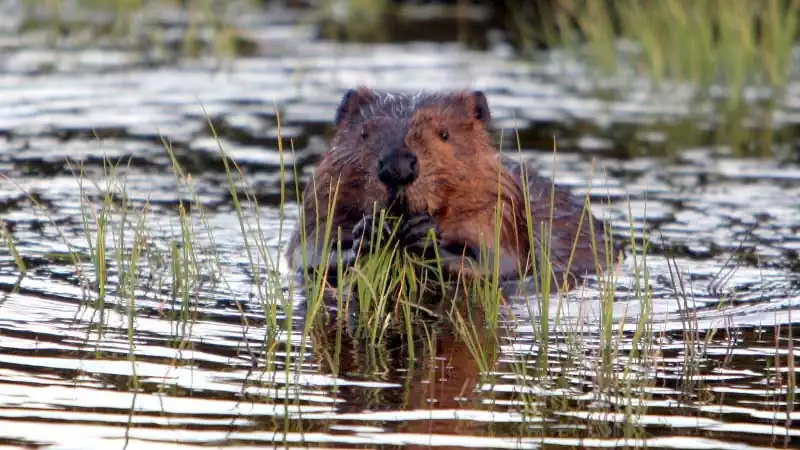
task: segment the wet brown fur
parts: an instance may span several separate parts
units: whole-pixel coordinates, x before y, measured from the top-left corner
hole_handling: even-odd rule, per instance
[[[354,225],[365,215],[372,214],[374,203],[380,208],[387,207],[388,190],[377,178],[377,156],[400,132],[401,145],[418,156],[420,176],[406,189],[407,213],[411,215],[426,212],[435,218],[441,233],[439,246],[466,244],[476,247],[494,248],[496,207],[502,207],[499,243],[502,261],[508,266],[512,263],[517,274],[530,274],[532,249],[536,255],[542,244],[541,225],[550,221],[552,180],[539,176],[530,166],[500,155],[491,143],[488,127],[488,109],[485,117],[476,116],[476,98],[471,91],[423,94],[389,97],[361,87],[342,107],[343,116],[331,144],[304,193],[301,220],[310,241],[315,238],[317,229],[324,230],[329,202],[338,182],[338,195],[333,217],[333,237],[340,226],[343,239],[349,238]],[[551,258],[558,278],[592,274],[603,269],[606,253],[603,223],[587,212],[580,224],[584,208],[583,199],[575,197],[565,188],[555,185]],[[530,243],[522,188],[523,172],[527,181],[535,239]],[[299,233],[295,231],[286,253],[292,266],[298,262]],[[577,233],[579,237],[572,263],[567,267]],[[449,268],[474,273],[466,267]],[[506,266],[506,278],[514,276]],[[309,258],[309,264],[319,263],[313,258]],[[592,237],[596,242],[596,249],[592,248]]]
[[[511,175],[502,169],[498,153],[492,146],[484,123],[469,112],[475,108],[473,96],[468,91],[456,94],[449,103],[437,104],[423,108],[414,114],[406,143],[409,150],[415,153],[420,161],[420,176],[408,189],[408,201],[412,213],[427,212],[435,218],[441,230],[441,246],[466,242],[475,246],[485,245],[489,248],[494,247],[495,239],[496,206],[501,205],[502,209],[499,244],[504,251],[514,254],[525,253],[525,242],[519,235],[521,192],[520,187]],[[440,133],[448,133],[447,141],[441,139]]]

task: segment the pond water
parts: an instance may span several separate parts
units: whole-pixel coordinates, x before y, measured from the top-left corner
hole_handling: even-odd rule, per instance
[[[741,160],[713,147],[681,148],[673,159],[625,154],[655,152],[670,137],[654,124],[657,119],[696,120],[684,91],[654,92],[643,82],[617,87],[611,101],[593,92],[593,74],[577,61],[553,50],[521,61],[500,41],[479,52],[455,43],[339,43],[315,38],[314,26],[289,12],[248,16],[241,25],[255,41],[254,55],[224,61],[201,58],[166,64],[141,53],[97,42],[92,46],[54,50],[44,45],[38,33],[0,39],[0,211],[3,223],[28,271],[23,277],[8,246],[0,249],[0,448],[133,449],[297,446],[328,448],[391,448],[395,447],[500,448],[648,447],[655,448],[787,448],[798,444],[794,360],[797,353],[800,282],[800,165],[774,160]],[[596,281],[570,294],[543,319],[531,298],[512,297],[509,304],[520,324],[500,343],[498,365],[483,375],[465,345],[445,329],[438,338],[435,358],[412,369],[395,357],[376,369],[356,344],[339,355],[335,370],[309,345],[301,345],[301,332],[271,337],[265,314],[274,306],[279,323],[303,312],[299,293],[288,305],[255,281],[277,275],[285,289],[291,278],[282,264],[279,274],[254,271],[246,249],[256,258],[277,257],[298,212],[293,202],[279,209],[282,185],[293,191],[295,177],[280,178],[281,160],[296,164],[304,182],[326,143],[335,108],[345,89],[360,84],[391,90],[478,88],[485,91],[507,145],[516,128],[524,156],[580,194],[591,188],[592,200],[612,199],[611,206],[596,205],[595,213],[611,220],[618,236],[650,234],[648,266],[653,309],[645,312],[633,286],[635,259],[630,252],[620,268],[611,324],[619,342],[617,384],[606,388],[600,375],[602,307]],[[129,207],[147,213],[142,234],[128,227],[122,247],[130,249],[132,239],[147,236],[134,304],[127,301],[113,243],[106,257],[110,270],[102,305],[91,259],[98,227],[92,222],[105,193],[120,193],[123,181]],[[244,207],[246,223],[261,225],[242,232],[210,122],[220,134],[223,147],[243,168],[260,208]],[[521,375],[519,366],[532,367],[543,348],[532,325],[543,321],[580,326],[580,357],[560,332],[553,333],[546,358],[556,376]],[[776,123],[790,130],[800,125],[800,84],[791,85],[785,102],[775,111]],[[630,357],[639,318],[648,314],[652,337],[648,365]],[[181,204],[193,211],[185,225],[193,230],[196,261],[187,260],[178,210]],[[196,284],[182,283],[164,257],[186,258],[184,267],[199,271]],[[176,177],[163,142],[167,140],[186,174]],[[265,364],[265,342],[282,342],[273,364]],[[119,217],[114,215],[108,239],[114,242]],[[113,177],[106,158],[119,163]],[[779,143],[794,149],[794,139]]]

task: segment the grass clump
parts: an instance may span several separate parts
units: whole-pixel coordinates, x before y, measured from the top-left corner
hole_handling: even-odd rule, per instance
[[[221,59],[250,54],[255,50],[255,44],[231,22],[229,10],[247,8],[255,11],[255,5],[249,0],[242,0],[235,2],[219,2],[212,0],[158,0],[154,1],[136,0],[76,0],[66,7],[65,2],[57,0],[24,0],[26,11],[22,30],[47,30],[49,44],[55,46],[65,43],[74,46],[89,46],[101,38],[113,43],[127,46],[157,57],[187,57],[192,58],[211,56]],[[174,21],[164,20],[165,12],[168,16],[185,17]]]
[[[321,27],[324,35],[329,38],[336,39],[365,41],[385,40],[387,30],[386,25],[387,17],[396,9],[390,0],[324,0],[319,4],[318,13],[322,19]]]
[[[537,257],[530,259],[532,290],[511,291],[498,279],[499,259],[484,260],[487,276],[470,282],[460,278],[442,290],[443,275],[433,262],[409,260],[397,247],[377,243],[373,256],[337,273],[345,282],[331,288],[323,271],[315,273],[300,286],[295,277],[286,277],[276,250],[265,242],[275,236],[259,224],[259,205],[249,185],[245,170],[229,157],[220,144],[228,191],[242,243],[242,254],[252,278],[253,301],[232,298],[241,315],[242,338],[260,384],[286,391],[285,406],[302,405],[295,383],[308,366],[309,350],[319,368],[338,377],[361,376],[374,379],[405,368],[403,407],[431,408],[430,398],[441,395],[440,407],[457,408],[466,401],[478,408],[489,408],[497,383],[514,383],[514,403],[526,419],[517,431],[526,436],[566,435],[565,429],[548,425],[551,420],[580,413],[565,395],[538,395],[536,388],[568,393],[576,377],[590,381],[593,399],[606,405],[607,412],[622,418],[620,427],[596,421],[591,430],[592,436],[640,437],[643,433],[635,418],[646,413],[647,390],[655,385],[651,295],[647,280],[646,243],[630,237],[635,249],[636,286],[631,293],[642,303],[635,332],[624,334],[614,313],[617,280],[612,270],[600,277],[597,293],[584,299],[551,276],[557,271],[549,257],[551,251],[545,238]],[[132,388],[153,389],[136,381],[137,346],[141,340],[136,324],[144,302],[152,297],[162,301],[161,317],[173,322],[171,345],[178,349],[190,349],[194,344],[193,324],[200,318],[209,292],[237,292],[227,279],[225,265],[192,177],[181,168],[180,157],[164,139],[165,151],[170,155],[176,188],[182,193],[175,205],[176,220],[165,245],[148,200],[131,200],[124,178],[127,166],[117,161],[103,166],[104,184],[87,183],[83,196],[83,239],[74,252],[90,283],[84,308],[94,311],[112,311],[124,320],[120,332],[127,337],[133,376]],[[567,320],[576,299],[588,304],[600,304],[598,322]],[[328,222],[321,238],[330,244],[334,256],[342,255],[340,233]],[[533,294],[514,301],[529,308],[526,318],[520,318],[506,302],[510,296]],[[519,349],[518,327],[533,327],[532,341]],[[265,339],[254,346],[246,337],[254,327],[266,328]],[[430,386],[457,383],[459,392],[435,393]],[[553,226],[552,208],[541,234],[546,237]],[[263,322],[253,323],[251,307],[259,306]],[[78,180],[97,178],[81,169],[74,171]],[[377,211],[376,229],[382,229],[382,221],[392,219]],[[100,326],[109,326],[108,314],[101,314]],[[281,156],[291,150],[279,139]],[[282,203],[287,206],[289,194],[281,190]],[[295,313],[300,302],[305,304],[302,314]],[[532,237],[539,231],[529,226],[527,231]],[[443,381],[441,372],[455,370]],[[333,385],[331,395],[339,395],[339,387]],[[9,246],[16,247],[11,237],[5,236]],[[525,216],[532,218],[533,212],[526,206]],[[284,374],[287,381],[276,381],[278,374]],[[592,213],[587,199],[585,217]],[[282,241],[283,225],[276,231]],[[496,227],[502,216],[498,207]],[[300,420],[286,416],[285,422]]]
[[[529,393],[526,388],[533,385],[558,387],[568,384],[565,374],[583,370],[587,357],[594,362],[597,399],[618,398],[618,414],[626,417],[644,413],[641,407],[647,388],[654,386],[655,381],[645,374],[653,364],[649,349],[653,330],[649,327],[651,306],[642,305],[633,344],[617,325],[614,314],[616,279],[613,269],[600,276],[600,298],[587,298],[586,302],[601,303],[599,324],[573,323],[561,319],[570,299],[576,295],[568,281],[555,275],[561,268],[555,267],[548,238],[553,227],[554,207],[549,210],[549,219],[542,222],[542,230],[536,229],[528,190],[523,188],[528,239],[540,243],[528,263],[532,269],[529,286],[515,293],[526,295],[518,301],[528,305],[528,323],[520,321],[506,302],[513,289],[499,280],[500,259],[497,252],[494,259],[482,259],[484,276],[472,279],[458,278],[443,285],[441,267],[436,267],[433,278],[417,279],[419,261],[409,262],[396,247],[388,246],[340,273],[341,285],[352,287],[358,311],[356,321],[362,335],[349,334],[345,339],[363,342],[355,347],[369,355],[364,357],[377,372],[384,372],[392,360],[392,345],[403,350],[406,365],[410,365],[458,348],[462,355],[451,355],[450,363],[465,371],[472,371],[471,383],[465,380],[462,396],[477,401],[487,395],[482,390],[499,382],[497,375],[503,345],[516,340],[516,327],[531,325],[534,329],[536,348],[521,353],[511,365],[519,390],[517,398],[525,415],[534,422],[538,416],[570,408],[565,404],[551,403],[543,410],[540,404],[542,399]],[[616,263],[611,229],[604,229],[607,261],[599,261],[599,242],[593,241],[596,265],[613,268]],[[638,291],[641,302],[650,304],[649,285],[642,276]],[[641,430],[631,420],[621,433],[628,437],[642,436]],[[495,239],[499,239],[502,210],[499,194],[495,218]],[[432,282],[438,288],[430,290],[418,287],[420,281]],[[587,195],[583,216],[586,220],[592,214]],[[612,427],[602,432],[607,436],[618,436],[618,430]],[[445,339],[453,348],[443,350],[437,347]],[[554,205],[555,188],[550,190],[550,204]],[[592,221],[582,220],[583,226],[592,227]],[[463,357],[469,360],[470,370],[463,365]],[[330,364],[338,359],[329,356],[324,359]],[[402,314],[389,314],[393,311],[401,310]],[[496,241],[492,244],[496,249],[500,243]],[[317,338],[317,342],[333,340]]]
[[[730,145],[738,155],[771,155],[773,134],[772,109],[783,99],[793,66],[792,55],[800,29],[800,3],[796,0],[667,0],[652,2],[641,0],[604,1],[576,0],[555,2],[549,10],[550,20],[543,21],[539,30],[519,24],[524,40],[537,38],[556,46],[562,46],[584,55],[592,68],[597,69],[598,77],[621,76],[645,77],[669,93],[679,85],[691,88],[692,102],[696,115],[694,127],[678,127],[671,139],[684,139],[687,132],[694,133],[692,145]],[[706,124],[714,130],[709,139]],[[626,85],[633,81],[622,81]]]
[[[639,51],[633,55],[632,65],[658,81],[670,80],[694,83],[707,86],[717,84],[727,87],[734,98],[741,97],[743,89],[750,84],[773,87],[779,90],[785,87],[791,66],[791,53],[800,29],[800,2],[793,0],[767,0],[762,2],[714,0],[667,0],[656,2],[637,0],[624,0],[617,2],[579,0],[559,3],[554,9],[554,21],[543,30],[550,42],[566,44],[574,47],[585,42],[588,54],[598,66],[610,72],[617,68],[620,62],[619,40],[628,40],[637,44]]]

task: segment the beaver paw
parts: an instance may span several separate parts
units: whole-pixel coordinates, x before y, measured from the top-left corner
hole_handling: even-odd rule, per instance
[[[412,217],[402,223],[398,232],[398,237],[401,243],[409,252],[421,255],[428,254],[433,254],[433,243],[428,241],[428,237],[433,230],[433,237],[438,240],[439,234],[438,227],[433,217],[426,213],[423,213]]]
[[[380,224],[373,215],[365,215],[354,227],[352,233],[352,249],[355,254],[362,252],[366,254],[373,253],[373,245],[380,247],[385,245],[391,237],[393,230],[388,221],[384,220],[382,229],[377,229]]]

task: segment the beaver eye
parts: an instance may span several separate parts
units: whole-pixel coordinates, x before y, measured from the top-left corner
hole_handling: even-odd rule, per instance
[[[362,139],[366,140],[369,136],[369,134],[366,127],[363,127],[361,130],[360,135]]]
[[[443,141],[447,141],[449,138],[449,133],[445,130],[440,130],[439,132],[439,136]]]

